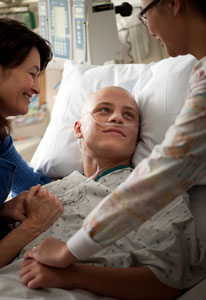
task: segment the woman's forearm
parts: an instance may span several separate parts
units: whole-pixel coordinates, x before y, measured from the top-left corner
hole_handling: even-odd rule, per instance
[[[29,243],[40,234],[40,230],[36,227],[26,220],[25,219],[18,227],[14,229],[10,232],[2,239],[0,241],[0,267],[2,267],[11,262],[25,246]]]
[[[62,213],[63,211],[62,205],[57,197],[50,193],[46,190],[40,188],[40,185],[36,185],[38,186],[31,187],[25,197],[26,217],[19,226],[12,231],[1,240],[0,241],[0,267],[4,266],[12,260],[22,249],[25,246],[38,236],[53,224]]]
[[[158,280],[150,269],[146,267],[126,268],[121,269],[117,268],[97,267],[84,264],[75,264],[68,268],[70,276],[64,276],[65,280],[65,289],[68,281],[68,286],[72,285],[70,284],[71,277],[73,277],[74,283],[74,288],[79,288],[83,289],[99,294],[120,299],[125,299],[130,300],[132,299],[137,300],[139,299],[144,300],[148,299],[157,300],[165,299],[163,300],[175,299],[179,294],[180,296],[180,291],[165,285]]]

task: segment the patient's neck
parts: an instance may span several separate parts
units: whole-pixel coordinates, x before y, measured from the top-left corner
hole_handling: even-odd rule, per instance
[[[106,159],[96,160],[84,156],[82,160],[84,174],[86,177],[90,177],[94,175],[97,171],[98,167],[99,168],[99,172],[96,175],[96,176],[109,169],[112,168],[122,165],[131,165],[131,159],[116,160]]]

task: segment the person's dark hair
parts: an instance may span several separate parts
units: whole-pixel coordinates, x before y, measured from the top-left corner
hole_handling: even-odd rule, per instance
[[[11,131],[10,121],[2,116],[0,114],[0,140],[3,141]]]
[[[52,58],[53,54],[51,48],[50,43],[44,39],[39,35],[35,33],[29,29],[23,24],[17,21],[11,19],[5,18],[0,18],[0,64],[4,70],[11,69],[16,67],[22,64],[32,48],[36,47],[40,55],[40,72],[44,71],[48,63]],[[11,129],[9,121],[0,115],[0,139],[3,140],[9,134]]]
[[[40,56],[40,71],[44,71],[48,63],[52,58],[52,52],[51,47],[49,42],[44,39],[39,35],[35,33],[29,29],[23,24],[17,21],[11,19],[5,18],[0,19],[0,65],[5,69],[9,68],[13,68],[19,66],[25,59],[29,53],[32,48],[35,47],[38,49]]]
[[[189,4],[191,4],[192,8],[197,9],[195,10],[199,12],[199,13],[205,17],[206,15],[206,0],[187,0],[185,1]]]

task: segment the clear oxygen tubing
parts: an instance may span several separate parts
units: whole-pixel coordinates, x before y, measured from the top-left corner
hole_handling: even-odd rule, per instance
[[[100,122],[94,119],[91,113],[92,112],[86,111],[81,117],[80,119],[84,117],[87,114],[89,114],[90,117],[95,124],[102,126],[119,126],[117,127],[126,126],[137,126],[139,125],[138,121],[137,123],[129,124],[131,123],[122,123],[104,122]],[[84,184],[89,182],[90,181],[95,179],[100,172],[106,169],[108,169],[114,167],[113,163],[112,165],[111,165],[100,169],[99,166],[98,162],[93,158],[83,151],[82,146],[81,148],[80,143],[81,139],[78,139],[78,145],[79,149],[81,152],[83,154],[96,161],[97,169],[95,173],[88,178],[86,182],[82,183]]]
[[[127,127],[133,126],[137,126],[139,125],[138,121],[137,123],[122,123],[106,122],[102,122],[95,120],[90,111],[86,111],[88,112],[84,112],[86,113],[82,115],[81,118],[85,116],[87,114],[89,114],[90,117],[93,121],[94,122],[99,125],[104,126],[111,126],[109,127],[113,126],[111,127],[115,126],[122,127],[120,126]]]
[[[76,186],[75,188],[70,189],[62,194],[58,196],[59,200],[63,203],[62,204],[64,207],[67,206],[66,200],[65,199],[64,200],[65,196],[70,195],[71,198],[72,196],[77,190]],[[94,174],[93,173],[90,177],[86,179],[87,180],[78,185],[78,189],[79,189],[83,186],[96,178],[96,177],[102,169],[100,171],[98,163],[96,161],[97,165],[97,169]],[[81,142],[79,138],[77,141],[78,145],[78,147],[81,153],[89,157],[90,158],[91,158],[88,154],[83,151],[81,145],[80,146]],[[105,169],[104,167],[103,169]]]
[[[65,209],[67,206],[70,207],[70,204],[66,202],[69,200],[64,198],[68,195],[72,198],[73,194],[76,192],[78,187],[78,190],[86,184],[95,179],[100,172],[106,169],[108,169],[114,167],[114,164],[111,165],[100,169],[99,166],[98,162],[96,161],[97,168],[95,172],[88,178],[83,182],[76,187],[73,188],[58,196],[58,197],[62,203]],[[123,123],[118,124],[112,123],[106,123],[98,122],[92,117],[90,112],[88,112],[94,122],[99,125],[105,126],[118,125],[119,127],[121,126],[136,126],[139,124],[125,124],[123,125]],[[82,139],[78,139],[78,141],[77,141],[80,152],[85,155],[94,160],[96,160],[93,158],[83,151],[81,144]],[[83,114],[82,118],[84,116]]]
[[[114,164],[104,167],[100,169],[99,166],[99,165],[97,161],[82,150],[81,143],[82,139],[79,139],[78,141],[78,145],[79,149],[81,152],[83,154],[96,161],[97,168],[95,172],[83,183],[80,185],[84,185],[86,183],[90,182],[90,181],[95,179],[99,173],[105,170],[106,169],[108,169],[114,167]]]

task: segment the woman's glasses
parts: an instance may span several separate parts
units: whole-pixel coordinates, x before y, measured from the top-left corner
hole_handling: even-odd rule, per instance
[[[161,2],[163,1],[161,0],[155,0],[153,1],[149,4],[140,12],[138,16],[140,21],[145,25],[147,26],[148,22],[147,23],[147,18],[146,14],[148,11],[149,10],[154,6],[160,3]]]

